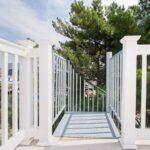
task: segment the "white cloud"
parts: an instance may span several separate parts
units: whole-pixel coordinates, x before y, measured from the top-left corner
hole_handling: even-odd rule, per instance
[[[15,32],[21,34],[24,36],[29,37],[36,40],[49,40],[56,44],[58,44],[58,40],[63,38],[56,33],[51,25],[51,22],[47,20],[45,21],[40,20],[34,10],[29,7],[23,2],[20,0],[1,0],[0,3],[0,27],[4,27],[10,30],[17,31]]]
[[[19,37],[25,37],[23,38],[29,37],[35,40],[42,40],[44,39],[49,40],[53,43],[58,45],[58,41],[63,41],[66,39],[65,38],[56,33],[53,28],[51,24],[51,20],[55,19],[57,17],[64,19],[67,19],[69,15],[68,14],[70,8],[70,4],[74,1],[72,0],[22,0],[0,0],[0,30],[1,28],[3,34],[0,34],[1,37],[14,33],[16,33],[16,35],[22,35]],[[139,3],[138,2],[138,0],[115,0],[115,2],[126,5],[126,6]],[[34,9],[34,7],[30,7],[29,4],[30,4],[34,5],[39,3],[37,2],[43,3],[44,7],[45,5],[45,9],[44,11],[40,11],[39,9]],[[102,0],[103,4],[109,4],[113,1],[111,0]],[[84,0],[85,4],[89,6],[91,4],[92,0]],[[39,13],[44,13],[45,11],[45,14],[41,14],[41,17],[45,15],[45,19],[42,19],[39,17]],[[8,32],[3,32],[2,28],[6,28]],[[9,33],[9,31],[13,32]]]

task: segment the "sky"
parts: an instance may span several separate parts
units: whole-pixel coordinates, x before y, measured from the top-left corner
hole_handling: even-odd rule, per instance
[[[64,37],[55,32],[55,31],[52,26],[52,20],[56,20],[57,17],[62,19],[64,20],[68,20],[69,16],[69,14],[70,6],[73,1],[74,0],[0,0],[0,38],[15,42],[15,41],[25,39],[29,37],[34,40],[47,40],[51,41],[52,44],[58,45],[59,41],[64,41],[65,39]],[[125,5],[125,7],[127,7],[131,5],[138,4],[138,0],[114,0],[116,2],[121,5]],[[102,0],[102,4],[105,5],[110,5],[113,0]],[[92,0],[84,0],[85,5],[90,6]]]

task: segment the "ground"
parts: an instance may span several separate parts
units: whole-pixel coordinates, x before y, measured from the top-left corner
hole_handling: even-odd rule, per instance
[[[55,137],[53,137],[52,142],[53,145],[45,147],[41,146],[38,146],[38,140],[31,142],[29,146],[23,146],[23,145],[16,148],[16,150],[122,150],[121,146],[119,142],[119,135],[116,127],[111,118],[109,114],[105,113],[66,113],[61,121],[54,134]],[[142,145],[138,146],[138,150],[150,150],[150,145],[148,146],[140,146]],[[150,142],[147,142],[147,144],[150,144]]]
[[[82,139],[67,139],[62,138],[55,143],[58,145],[55,145],[47,147],[30,146],[20,146],[15,149],[17,150],[122,150],[122,149],[118,141],[119,140],[113,139]],[[138,150],[150,150],[150,146],[138,146]]]

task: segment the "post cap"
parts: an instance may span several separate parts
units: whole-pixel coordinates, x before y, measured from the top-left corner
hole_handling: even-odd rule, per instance
[[[138,43],[137,42],[140,38],[142,36],[138,35],[134,35],[132,36],[124,36],[120,41],[122,44],[126,42],[130,42],[130,43],[134,42]]]

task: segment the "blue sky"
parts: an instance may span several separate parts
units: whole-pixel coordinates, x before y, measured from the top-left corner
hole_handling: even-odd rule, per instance
[[[70,8],[70,6],[73,1],[74,0],[0,0],[0,38],[3,38],[11,41],[15,41],[29,37],[35,40],[50,40],[52,43],[57,45],[60,40],[62,41],[66,39],[65,38],[55,32],[51,24],[51,21],[56,19],[58,17],[62,19],[67,20],[69,17],[68,13]],[[137,4],[139,0],[114,0],[116,2],[127,7],[130,5]],[[102,0],[103,5],[109,5],[113,0]],[[90,5],[92,0],[84,0],[85,4],[89,6]]]

